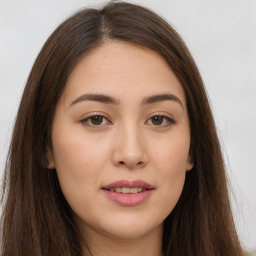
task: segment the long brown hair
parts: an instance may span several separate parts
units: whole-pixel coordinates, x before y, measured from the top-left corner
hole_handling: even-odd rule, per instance
[[[185,92],[191,128],[191,151],[194,161],[194,168],[187,173],[183,192],[176,206],[164,222],[164,230],[162,247],[164,256],[239,256],[243,255],[234,225],[228,194],[227,183],[223,160],[214,122],[203,83],[197,68],[187,48],[181,38],[168,23],[151,11],[141,6],[121,2],[112,2],[100,9],[85,9],[70,17],[57,28],[49,38],[38,55],[28,79],[22,98],[16,120],[5,171],[2,200],[3,204],[1,256],[19,256],[23,255],[32,256],[81,256],[81,244],[82,238],[73,221],[70,209],[61,191],[55,170],[47,170],[46,146],[51,147],[51,127],[57,102],[61,95],[70,73],[79,60],[91,50],[99,46],[108,40],[120,40],[144,46],[159,53],[167,62],[180,81]]]

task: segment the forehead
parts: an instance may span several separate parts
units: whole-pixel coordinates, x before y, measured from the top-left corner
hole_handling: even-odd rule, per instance
[[[81,94],[88,93],[98,93],[111,94],[120,99],[131,96],[133,98],[162,93],[174,93],[185,102],[184,92],[181,84],[164,59],[157,53],[145,47],[125,42],[117,41],[105,43],[85,55],[75,67],[71,73],[66,85],[64,92],[65,98],[73,98],[77,97]]]

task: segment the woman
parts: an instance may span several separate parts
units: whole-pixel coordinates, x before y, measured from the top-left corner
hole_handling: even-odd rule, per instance
[[[100,10],[86,9],[79,12],[60,25],[48,39],[35,62],[25,88],[15,124],[7,167],[5,173],[2,242],[2,255],[95,255],[187,255],[243,255],[233,222],[228,195],[224,165],[213,119],[201,77],[193,60],[183,41],[170,25],[154,13],[142,7],[126,3],[110,3]]]

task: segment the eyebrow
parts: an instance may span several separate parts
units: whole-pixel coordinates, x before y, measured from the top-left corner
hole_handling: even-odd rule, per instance
[[[72,102],[70,105],[71,106],[72,106],[78,103],[86,101],[94,101],[107,104],[119,105],[120,104],[120,100],[110,96],[102,94],[83,94]],[[164,101],[173,101],[177,103],[183,107],[182,101],[176,96],[172,94],[170,94],[166,93],[168,94],[160,94],[147,97],[143,99],[141,105],[153,104],[156,103]]]
[[[73,101],[70,105],[71,106],[80,102],[87,101],[94,101],[102,103],[109,104],[119,105],[120,101],[117,99],[110,96],[105,95],[101,94],[86,94],[82,95]]]
[[[151,104],[160,102],[165,101],[173,101],[181,105],[182,108],[183,106],[182,101],[176,96],[172,94],[158,94],[160,95],[155,95],[144,98],[141,105]]]

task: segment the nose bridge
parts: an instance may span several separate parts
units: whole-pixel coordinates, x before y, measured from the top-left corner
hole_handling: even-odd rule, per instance
[[[117,142],[114,154],[114,161],[115,165],[120,165],[125,166],[131,169],[131,168],[142,167],[146,165],[147,161],[147,157],[145,145],[142,131],[137,123],[133,120],[132,122],[127,122],[123,124],[118,127],[118,135]]]
[[[127,153],[133,155],[135,155],[142,151],[143,146],[142,143],[142,137],[141,132],[137,125],[133,123],[134,124],[129,124],[124,127],[122,137],[122,150]]]

